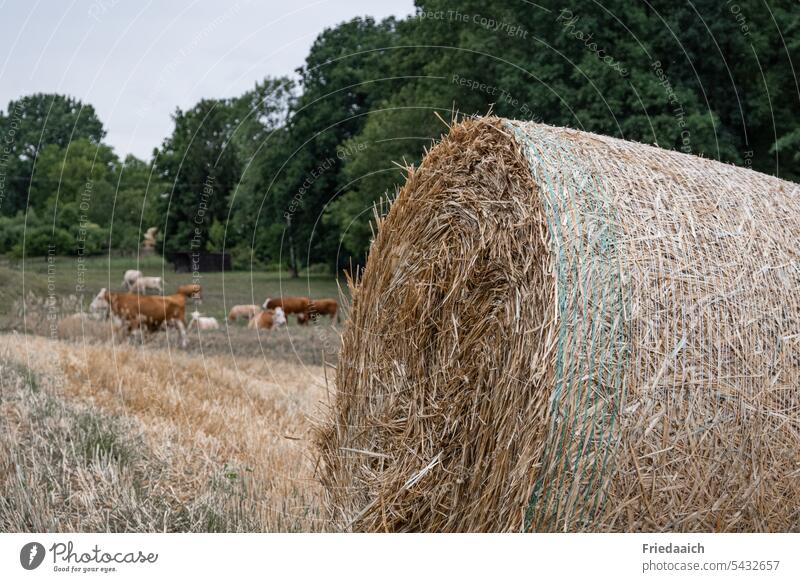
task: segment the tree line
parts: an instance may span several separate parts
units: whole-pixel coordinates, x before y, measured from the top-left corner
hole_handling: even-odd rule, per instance
[[[463,0],[456,5],[440,0],[418,0],[415,14],[403,19],[357,18],[321,32],[294,78],[266,78],[240,97],[203,100],[187,111],[175,110],[173,132],[154,150],[151,160],[120,159],[104,141],[105,131],[92,106],[63,95],[28,95],[10,103],[0,118],[0,252],[21,255],[24,231],[26,254],[67,253],[136,252],[143,230],[157,225],[163,251],[186,250],[231,252],[236,267],[336,268],[365,261],[375,216],[404,180],[404,166],[417,163],[454,115],[493,114],[581,129],[701,155],[794,180],[800,179],[800,89],[795,67],[800,64],[800,13],[790,0],[696,0],[685,4],[663,1],[583,3]]]

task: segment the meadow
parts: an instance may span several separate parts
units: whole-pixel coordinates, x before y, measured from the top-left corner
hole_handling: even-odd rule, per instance
[[[299,278],[290,278],[286,272],[253,270],[218,273],[201,273],[196,280],[191,273],[174,273],[170,264],[157,257],[88,257],[81,263],[74,257],[55,256],[50,263],[46,257],[26,258],[24,262],[0,258],[0,316],[8,314],[13,303],[29,293],[45,298],[51,291],[56,298],[82,295],[86,306],[102,287],[121,292],[123,273],[129,269],[141,270],[145,275],[163,277],[165,284],[165,293],[172,293],[178,285],[196,282],[203,286],[203,313],[219,318],[224,317],[231,306],[244,303],[262,303],[266,297],[285,295],[307,295],[313,297],[338,297],[339,290],[336,278],[330,275],[301,272]]]
[[[120,290],[123,271],[137,267],[135,259],[95,258],[85,261],[86,270],[79,274],[75,259],[56,257],[50,265],[41,257],[21,263],[0,262],[0,505],[0,531],[317,531],[326,528],[319,510],[320,489],[315,473],[314,426],[331,399],[342,326],[325,318],[312,325],[298,326],[292,316],[286,327],[269,331],[247,329],[244,322],[228,324],[224,316],[234,303],[261,303],[267,296],[302,294],[317,297],[339,297],[338,281],[333,277],[306,273],[296,280],[276,272],[236,272],[201,274],[204,299],[195,307],[220,321],[221,330],[190,331],[188,350],[179,350],[175,333],[157,332],[144,339],[119,337],[107,321],[69,317],[86,309],[100,287]],[[137,265],[147,275],[164,276],[166,293],[180,284],[193,282],[191,273],[176,274],[158,258],[148,258]]]
[[[204,315],[216,317],[222,326],[222,330],[200,334],[195,331],[189,347],[189,352],[255,356],[262,356],[279,360],[294,359],[300,362],[322,364],[324,351],[326,361],[333,361],[338,350],[338,327],[324,318],[315,326],[297,326],[294,317],[290,317],[288,326],[271,334],[246,329],[245,321],[227,324],[226,316],[232,306],[238,304],[261,303],[268,297],[306,295],[314,298],[331,297],[338,299],[344,315],[347,304],[347,291],[345,282],[329,275],[304,273],[298,278],[290,278],[286,272],[244,271],[202,273],[195,280],[191,273],[174,273],[170,265],[158,257],[146,257],[137,262],[136,258],[118,257],[93,257],[86,260],[81,268],[74,257],[55,257],[50,264],[45,258],[38,257],[21,262],[0,259],[0,332],[15,332],[72,340],[105,342],[111,338],[108,327],[91,321],[71,322],[65,319],[76,313],[89,311],[89,304],[102,287],[122,292],[122,276],[126,269],[139,269],[146,275],[163,277],[165,293],[172,293],[178,285],[199,282],[203,288],[203,301],[187,303],[187,324],[190,312],[196,309]],[[150,335],[145,346],[151,349],[161,349],[173,344],[166,333]]]

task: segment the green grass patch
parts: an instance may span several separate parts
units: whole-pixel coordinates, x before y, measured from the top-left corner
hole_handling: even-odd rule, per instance
[[[104,462],[112,461],[120,466],[129,463],[133,457],[133,450],[125,440],[115,422],[107,417],[87,412],[81,412],[73,415],[72,422],[77,439],[78,448],[87,461],[100,460]]]
[[[15,378],[22,382],[24,388],[26,388],[35,393],[40,392],[40,382],[37,374],[25,364],[16,360],[7,359],[3,359],[0,363],[5,381]]]

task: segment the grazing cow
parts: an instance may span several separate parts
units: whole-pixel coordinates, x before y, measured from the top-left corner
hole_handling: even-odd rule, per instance
[[[142,272],[138,270],[127,270],[124,274],[122,286],[124,288],[130,290],[137,279],[143,276]]]
[[[220,328],[217,318],[201,316],[200,311],[195,311],[190,315],[192,316],[188,326],[190,330],[193,324],[200,330],[215,330]]]
[[[102,293],[106,290],[104,288],[91,302],[89,307],[91,312],[99,319],[105,319],[109,314],[109,305],[107,301],[102,297]]]
[[[188,345],[185,326],[185,296],[180,294],[165,296],[151,296],[128,293],[112,293],[103,287],[91,304],[95,306],[106,305],[116,321],[120,321],[124,334],[129,334],[134,330],[138,330],[143,334],[144,330],[155,331],[163,326],[168,327],[173,326],[178,329],[181,340],[180,344],[183,349]]]
[[[298,323],[305,324],[309,318],[314,321],[319,317],[323,315],[327,315],[330,316],[331,320],[336,319],[337,323],[339,322],[338,309],[338,304],[336,300],[328,298],[326,299],[318,299],[310,301],[308,309],[302,321],[298,315]]]
[[[129,288],[133,292],[142,294],[146,293],[147,289],[153,289],[163,293],[163,282],[161,277],[149,277],[141,276],[136,279]]]
[[[188,298],[199,300],[202,299],[202,288],[200,284],[187,284],[178,286],[176,293],[183,295]]]
[[[254,329],[271,329],[286,325],[286,317],[284,311],[281,307],[277,307],[273,310],[269,309],[261,311],[254,316],[250,321],[247,328]]]
[[[249,305],[236,305],[232,307],[228,315],[228,321],[236,321],[243,317],[249,320],[259,313],[260,309],[258,305],[253,304]]]
[[[263,309],[274,309],[278,307],[282,308],[285,314],[296,314],[298,318],[298,322],[301,323],[300,319],[308,310],[310,301],[308,297],[290,297],[275,298],[267,298],[263,305]]]

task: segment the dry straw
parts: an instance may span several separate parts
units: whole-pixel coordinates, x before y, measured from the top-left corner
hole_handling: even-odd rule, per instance
[[[798,531],[800,523],[800,186],[766,175],[701,158],[583,132],[487,117],[457,124],[412,173],[380,227],[362,278],[356,287],[337,374],[337,394],[329,421],[320,432],[321,474],[331,518],[338,529],[368,531]]]

